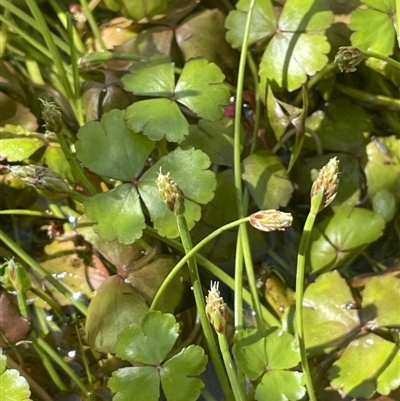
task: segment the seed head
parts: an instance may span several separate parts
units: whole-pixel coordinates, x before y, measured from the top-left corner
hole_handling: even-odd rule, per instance
[[[249,220],[250,224],[257,229],[265,232],[278,231],[276,230],[283,231],[287,227],[291,226],[293,219],[292,214],[283,212],[273,209],[268,210],[262,210],[250,215]]]
[[[350,46],[343,46],[339,48],[339,49],[335,57],[334,61],[338,66],[341,72],[356,72],[356,67],[362,60],[366,58],[362,50],[358,48]]]
[[[220,297],[219,286],[219,282],[211,282],[211,288],[208,293],[208,296],[206,296],[206,312],[208,319],[218,333],[224,333],[226,326],[228,318],[228,313],[227,306],[224,302],[222,297]]]
[[[317,196],[323,190],[323,203],[319,211],[328,206],[334,199],[337,193],[339,181],[338,176],[338,168],[339,160],[335,157],[330,159],[328,163],[320,169],[317,179],[314,182],[311,189],[311,200]]]

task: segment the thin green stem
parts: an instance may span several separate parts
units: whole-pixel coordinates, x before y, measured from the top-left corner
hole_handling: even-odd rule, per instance
[[[84,113],[81,95],[81,86],[80,77],[78,69],[78,57],[77,52],[74,46],[71,46],[71,64],[73,80],[74,94],[73,102],[76,113],[79,126],[83,126],[85,122]],[[70,17],[68,14],[67,21],[67,32],[70,43],[73,43],[73,25]]]
[[[218,267],[218,266],[211,262],[205,257],[197,253],[194,256],[197,262],[207,270],[220,281],[226,284],[231,290],[235,290],[235,280],[228,274]],[[181,252],[184,252],[183,246],[178,241],[169,239],[164,237],[161,237],[154,228],[147,226],[145,231],[148,235],[161,241],[167,245]],[[270,312],[263,306],[262,306],[261,310],[263,319],[271,326],[280,326],[279,320]],[[243,289],[243,300],[249,305],[253,307],[252,303],[252,299],[250,294],[248,290]],[[152,309],[154,309],[154,302],[152,305]]]
[[[381,55],[381,54],[369,51],[363,50],[362,50],[365,56],[375,58],[383,61],[389,64],[398,69],[400,69],[400,62],[397,61],[389,57]]]
[[[243,249],[240,243],[240,238],[238,234],[236,241],[235,260],[235,273],[234,275],[235,279],[234,302],[234,320],[235,332],[236,332],[243,328],[243,273]]]
[[[79,61],[80,66],[89,66],[93,64],[102,63],[112,60],[138,61],[142,60],[145,58],[139,55],[127,53],[122,53],[107,51],[101,52],[95,52],[83,57]]]
[[[79,329],[77,325],[75,325],[75,327],[76,335],[78,339],[79,347],[85,370],[89,385],[90,385],[91,389],[93,389],[93,380],[92,375],[87,357],[84,349],[83,346],[81,335]],[[90,391],[88,395],[89,400],[95,401],[96,400],[96,396],[94,391]]]
[[[31,336],[32,343],[38,348],[43,350],[45,354],[46,354],[56,363],[85,394],[90,394],[90,391],[83,382],[78,376],[75,372],[48,343],[40,337],[32,333]]]
[[[255,0],[251,0],[248,11],[242,46],[239,64],[235,110],[234,137],[234,177],[236,192],[236,198],[239,220],[245,216],[245,211],[243,201],[241,161],[241,145],[240,141],[241,127],[241,116],[243,96],[244,77],[245,73],[248,45],[252,16],[254,8]],[[245,225],[240,225],[238,234],[240,245],[242,246],[246,272],[248,279],[250,291],[253,301],[253,306],[258,329],[263,335],[265,331],[265,325],[262,319],[261,312],[261,308],[257,290],[251,253],[250,252],[250,246],[247,229]]]
[[[304,337],[303,301],[305,269],[305,257],[309,244],[311,234],[317,214],[322,204],[324,195],[323,191],[320,191],[315,197],[311,199],[311,208],[306,220],[300,243],[297,262],[296,287],[296,293],[295,297],[296,305],[296,314],[295,318],[296,324],[296,333],[300,350],[302,367],[305,378],[308,394],[311,401],[317,401],[315,394],[311,375],[308,363],[306,347]]]
[[[48,60],[48,64],[50,64],[52,57],[50,52],[40,43],[34,38],[28,34],[27,33],[24,29],[20,28],[17,24],[14,23],[14,21],[5,19],[1,14],[0,16],[0,22],[5,25],[3,26],[8,26],[15,33],[31,46],[37,50],[45,56]]]
[[[23,209],[10,209],[6,210],[2,210],[0,211],[0,215],[17,215],[33,217],[37,217],[54,220],[66,220],[66,218],[62,217],[56,217],[47,213],[38,211],[27,210]]]
[[[162,284],[158,290],[153,300],[152,304],[150,308],[152,311],[157,305],[159,300],[168,286],[184,265],[207,244],[212,240],[226,231],[236,227],[244,222],[248,222],[249,218],[247,216],[246,218],[229,223],[219,228],[214,231],[193,247],[189,250],[185,250],[185,256],[179,261],[168,275],[164,280]]]
[[[227,400],[232,400],[233,396],[225,370],[219,355],[218,350],[211,326],[205,311],[205,300],[201,285],[200,278],[198,271],[196,259],[193,256],[188,259],[188,268],[191,281],[197,309],[202,327],[204,335],[208,345],[210,355],[220,383]],[[192,249],[192,243],[186,219],[183,213],[176,213],[177,223],[185,254],[189,253]],[[180,202],[184,202],[182,198]]]
[[[396,111],[400,111],[400,100],[385,96],[380,95],[376,95],[370,94],[364,91],[360,90],[338,83],[336,83],[335,88],[340,92],[350,97],[361,101],[381,107],[386,107],[391,110]]]
[[[97,24],[95,19],[89,6],[87,1],[85,0],[80,0],[80,3],[82,7],[82,10],[85,14],[90,27],[93,34],[95,38],[98,42],[103,51],[104,51],[108,50],[103,40]]]
[[[44,18],[43,14],[40,10],[35,0],[27,0],[28,6],[37,24],[51,55],[51,58],[54,62],[55,70],[56,74],[60,80],[63,90],[64,95],[69,99],[73,99],[73,93],[67,74],[65,65],[57,48],[47,24]]]
[[[70,300],[73,305],[85,315],[87,314],[87,306],[80,301],[74,298],[73,292],[65,286],[65,285],[55,278],[49,273],[37,262],[29,255],[19,246],[7,235],[0,229],[0,240],[23,261],[35,271],[39,275],[44,278],[66,297]]]
[[[41,361],[52,381],[60,390],[65,391],[67,390],[67,387],[62,380],[54,366],[51,361],[49,356],[37,342],[37,337],[36,333],[31,333],[30,339],[35,349],[39,356]]]
[[[229,379],[235,399],[235,401],[245,401],[245,397],[236,374],[236,373],[231,356],[227,339],[225,333],[217,332],[218,340],[225,366]]]
[[[38,25],[34,19],[19,8],[7,0],[3,0],[1,4],[4,8],[22,20],[22,21],[30,26],[37,31],[41,33]],[[58,48],[60,49],[68,55],[70,55],[70,46],[53,33],[51,33],[54,41]]]
[[[56,0],[48,0],[50,4],[54,10],[57,14],[57,16],[64,28],[65,29],[67,29],[67,17],[69,17],[69,13],[65,12],[60,6],[57,2]],[[73,39],[70,46],[75,48],[80,54],[84,54],[86,51],[86,49],[78,33],[75,28],[74,26],[73,29],[73,35],[72,33]]]
[[[241,238],[238,234],[237,241],[237,245],[235,259],[235,275],[234,310],[234,317],[235,331],[240,330],[243,326],[243,299],[242,295],[243,285],[243,248],[241,244]],[[250,154],[254,152],[256,147],[258,131],[260,123],[260,97],[257,68],[253,58],[250,52],[248,52],[248,64],[254,81],[255,101],[256,108],[255,113],[253,133]],[[243,196],[243,210],[246,214],[247,212],[249,201],[249,193],[247,188],[245,188]]]

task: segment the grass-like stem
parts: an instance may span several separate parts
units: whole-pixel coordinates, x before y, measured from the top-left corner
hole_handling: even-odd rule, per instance
[[[303,301],[305,270],[305,257],[308,247],[312,231],[317,214],[320,209],[323,202],[324,195],[323,190],[311,199],[311,208],[306,220],[299,247],[297,262],[296,287],[296,293],[295,297],[296,305],[296,314],[295,318],[296,324],[296,334],[300,350],[302,368],[310,401],[317,401],[315,394],[311,375],[308,362],[307,354],[304,337]]]

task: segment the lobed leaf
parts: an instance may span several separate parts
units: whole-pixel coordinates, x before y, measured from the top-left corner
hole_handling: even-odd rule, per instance
[[[123,244],[130,244],[141,237],[145,224],[145,219],[143,214],[137,189],[131,184],[123,184],[109,191],[97,194],[84,202],[86,213],[89,219],[95,222],[93,229],[101,238],[113,241],[116,239]]]
[[[156,144],[140,133],[136,133],[129,128],[125,121],[125,111],[119,110],[114,110],[104,114],[99,122],[92,121],[83,126],[78,132],[78,140],[76,144],[76,154],[78,159],[90,170],[98,174],[117,179],[127,181],[133,181],[142,170],[149,155]],[[95,152],[92,144],[96,144]]]

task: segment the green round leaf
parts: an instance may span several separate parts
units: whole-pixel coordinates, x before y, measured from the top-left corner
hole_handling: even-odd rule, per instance
[[[259,401],[269,400],[270,401],[293,401],[300,400],[305,395],[306,391],[304,384],[305,382],[303,374],[299,372],[295,372],[279,370],[274,370],[266,373],[257,387],[255,393],[255,399]]]
[[[125,89],[134,93],[135,95],[142,96],[172,97],[175,85],[174,72],[174,65],[167,56],[156,56],[147,61],[136,62],[130,69],[130,74],[125,75],[122,80]]]
[[[308,286],[305,292],[303,300],[303,308],[305,335],[305,341],[308,351],[312,355],[320,355],[330,351],[342,343],[346,337],[350,335],[359,328],[360,322],[357,310],[353,309],[354,300],[351,292],[346,282],[336,270],[332,272],[325,273],[318,277],[316,281]]]
[[[197,400],[204,385],[201,379],[195,377],[204,371],[207,363],[207,357],[204,353],[204,349],[199,346],[191,345],[189,347],[185,348],[179,353],[164,363],[160,372],[163,390],[168,401],[193,401]]]
[[[93,352],[107,353],[109,352],[114,353],[116,349],[117,336],[128,326],[132,323],[140,321],[144,315],[148,310],[148,306],[141,295],[129,284],[124,282],[122,277],[116,275],[108,278],[104,281],[97,291],[89,306],[86,323],[86,330],[89,344]]]
[[[276,18],[271,1],[259,0],[255,0],[248,44],[251,45],[270,36],[275,32],[276,26]],[[228,31],[226,35],[227,41],[235,48],[240,49],[242,46],[246,22],[248,10],[250,4],[250,0],[240,0],[236,5],[236,10],[230,12],[225,22],[225,27]]]
[[[185,65],[180,76],[175,89],[175,99],[181,104],[185,106],[198,116],[207,120],[214,121],[223,117],[223,106],[229,105],[229,88],[223,83],[225,76],[216,64],[210,62],[203,58],[197,58],[188,61]]]
[[[135,132],[141,132],[153,141],[161,140],[164,136],[169,142],[177,142],[183,139],[188,133],[189,124],[177,105],[174,101],[167,99],[151,99],[134,103],[126,109],[127,126]]]
[[[333,207],[334,214],[326,218],[314,227],[311,236],[311,244],[307,252],[307,259],[313,271],[323,271],[330,270],[342,264],[350,258],[354,257],[370,244],[382,236],[385,225],[384,219],[378,214],[374,214],[370,211],[366,209],[356,208],[349,206]]]
[[[373,9],[356,9],[351,15],[349,26],[354,32],[350,38],[352,45],[361,49],[378,53],[384,56],[390,56],[393,52],[395,41],[395,31],[392,17],[396,11],[394,1],[387,1],[379,2],[373,1]]]
[[[345,395],[356,398],[369,398],[374,394],[377,389],[377,380],[382,371],[388,367],[394,355],[398,352],[398,348],[395,344],[371,333],[367,335],[355,340],[350,343],[338,361],[335,362],[329,371],[329,379],[333,388],[341,390]]]
[[[185,150],[178,148],[162,158],[143,175],[138,187],[142,200],[145,203],[155,227],[161,235],[171,238],[177,237],[179,234],[175,216],[160,199],[156,183],[157,176],[161,169],[162,173],[165,174],[169,172],[171,177],[178,185],[185,197],[185,216],[190,229],[193,227],[195,222],[199,220],[201,216],[201,208],[199,204],[206,204],[213,198],[216,182],[214,173],[206,169],[210,166],[210,161],[207,155],[201,151],[192,148]]]
[[[109,388],[116,394],[113,398],[113,401],[132,401],[134,396],[135,401],[159,401],[160,393],[160,378],[157,367],[149,366],[142,366],[140,367],[131,367],[121,368],[114,372],[108,383]]]
[[[114,110],[103,115],[100,122],[89,122],[78,131],[78,140],[76,144],[77,158],[90,170],[98,174],[121,180],[130,181],[135,179],[142,170],[147,159],[154,147],[154,143],[140,133],[136,133],[129,129],[124,119],[125,111],[119,110]]]
[[[365,286],[363,293],[362,310],[362,319],[368,327],[374,328],[381,327],[400,327],[400,279],[396,277],[382,276],[377,276],[371,278]]]
[[[293,187],[285,168],[282,163],[280,158],[268,150],[261,150],[252,154],[243,160],[243,172],[242,176],[253,198],[260,209],[279,209],[280,206],[286,206],[290,199],[293,191]]]
[[[300,355],[297,342],[291,334],[281,329],[273,328],[266,333],[266,350],[268,361],[268,370],[275,369],[287,369],[295,367],[300,361]]]
[[[258,330],[254,328],[240,330],[236,333],[235,340],[233,347],[233,351],[236,362],[241,372],[242,372],[252,380],[255,380],[264,373],[268,362],[265,346],[266,342],[265,338],[262,338]]]
[[[123,184],[109,191],[98,194],[90,198],[84,203],[87,217],[91,220],[95,222],[94,231],[102,238],[111,241],[116,239],[123,244],[130,244],[134,242],[142,236],[143,229],[145,228],[145,220],[136,188],[130,184]]]
[[[122,359],[142,364],[159,366],[164,361],[168,354],[172,349],[179,335],[179,325],[176,321],[174,316],[170,314],[163,314],[159,311],[151,311],[144,316],[140,324],[138,323],[131,324],[129,327],[125,328],[119,336],[115,347],[117,356]]]

